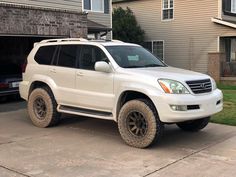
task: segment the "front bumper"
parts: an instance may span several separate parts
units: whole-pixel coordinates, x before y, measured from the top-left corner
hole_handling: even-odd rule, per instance
[[[153,101],[156,107],[161,121],[167,123],[174,123],[198,119],[210,116],[221,111],[223,108],[223,97],[222,92],[218,89],[206,94],[196,95],[188,94],[184,95],[170,94],[163,94],[160,96],[155,97]],[[175,111],[171,109],[170,105],[199,105],[199,109],[190,110],[184,111]]]

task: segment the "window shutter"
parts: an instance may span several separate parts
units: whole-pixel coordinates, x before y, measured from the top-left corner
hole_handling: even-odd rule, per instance
[[[110,9],[109,4],[109,0],[104,0],[104,12],[105,14],[109,14],[109,7]]]
[[[226,12],[231,12],[231,0],[223,0],[223,11]]]

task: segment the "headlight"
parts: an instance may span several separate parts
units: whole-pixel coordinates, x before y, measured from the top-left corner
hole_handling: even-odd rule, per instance
[[[165,93],[176,94],[188,94],[190,93],[187,88],[180,83],[180,82],[172,80],[164,79],[159,79],[158,81],[160,85],[165,92]]]
[[[217,89],[217,85],[214,79],[211,78],[212,86],[212,90],[216,90]]]

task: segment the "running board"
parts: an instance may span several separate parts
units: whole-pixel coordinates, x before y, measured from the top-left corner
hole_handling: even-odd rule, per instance
[[[60,105],[58,107],[58,111],[61,112],[72,114],[81,115],[92,117],[103,118],[108,119],[112,119],[113,115],[111,112],[100,111],[87,109],[83,108],[74,107],[70,106]]]

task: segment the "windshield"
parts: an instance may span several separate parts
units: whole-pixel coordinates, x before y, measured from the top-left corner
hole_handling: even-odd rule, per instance
[[[120,67],[127,68],[134,68],[153,67],[164,67],[167,66],[156,57],[148,51],[142,47],[140,46],[106,46],[106,48],[116,62]]]

